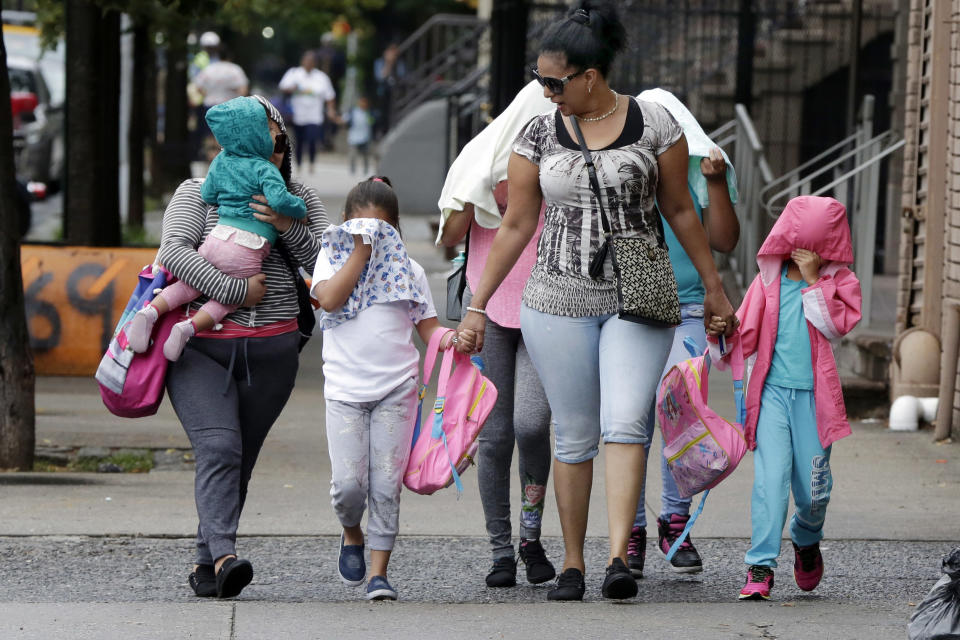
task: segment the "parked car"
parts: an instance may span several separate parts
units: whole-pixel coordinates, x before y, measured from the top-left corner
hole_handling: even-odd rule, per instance
[[[64,160],[63,127],[63,107],[52,105],[50,92],[40,68],[39,62],[19,57],[8,57],[7,61],[11,90],[10,100],[14,115],[14,145],[15,161],[18,175],[30,181],[45,183],[54,187],[62,180]]]
[[[31,183],[43,183],[53,192],[62,183],[64,167],[64,122],[65,68],[63,42],[51,51],[41,48],[39,31],[30,24],[33,13],[3,11],[3,35],[8,57],[7,61],[11,86],[11,103],[14,113],[14,141],[15,161],[18,175]]]

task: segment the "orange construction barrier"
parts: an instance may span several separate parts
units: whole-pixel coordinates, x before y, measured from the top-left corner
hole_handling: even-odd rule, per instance
[[[22,245],[21,254],[27,321],[37,375],[93,375],[112,336],[115,327],[136,285],[139,271],[156,258],[156,248],[104,248],[34,245]]]

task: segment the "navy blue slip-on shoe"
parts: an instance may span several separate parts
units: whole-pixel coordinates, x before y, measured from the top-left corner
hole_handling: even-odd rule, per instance
[[[366,593],[366,600],[397,600],[397,592],[389,583],[384,576],[373,576],[368,583]]]
[[[359,586],[363,583],[366,573],[366,568],[364,558],[364,545],[345,545],[343,533],[341,537],[338,560],[338,573],[342,581],[349,586]]]

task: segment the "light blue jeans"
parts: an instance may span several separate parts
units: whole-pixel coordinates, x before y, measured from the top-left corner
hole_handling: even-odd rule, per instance
[[[813,392],[765,384],[762,394],[757,433],[757,447],[754,453],[755,475],[751,503],[752,545],[745,557],[746,564],[776,567],[781,545],[782,534],[789,506],[789,495],[792,488],[796,510],[790,525],[790,538],[800,547],[808,546],[820,541],[833,483],[829,461],[830,449],[821,446],[817,427]]]
[[[691,357],[689,352],[684,345],[685,338],[690,337],[696,342],[701,353],[706,350],[706,335],[703,323],[704,309],[702,304],[686,304],[681,306],[681,324],[676,327],[670,353],[661,375],[661,380],[671,367]],[[681,497],[662,453],[664,444],[661,437],[660,460],[662,483],[662,492],[660,517],[664,518],[674,514],[688,515],[691,499]],[[646,465],[634,526],[643,527],[647,524],[645,507]],[[656,399],[650,405],[647,426],[648,441],[645,450],[648,455],[656,425],[655,414]]]
[[[649,407],[656,397],[656,387],[673,338],[674,329],[654,327],[623,320],[610,313],[602,316],[570,317],[541,313],[523,305],[521,309],[521,326],[524,342],[538,372],[550,405],[555,431],[554,457],[561,463],[577,464],[594,458],[598,454],[601,437],[604,443],[646,444],[648,440]]]

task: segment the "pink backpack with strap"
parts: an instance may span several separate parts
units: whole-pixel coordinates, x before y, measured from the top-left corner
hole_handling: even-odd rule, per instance
[[[656,409],[664,443],[663,454],[681,497],[690,497],[702,491],[704,495],[697,510],[688,521],[684,531],[674,544],[667,556],[668,561],[685,539],[703,508],[707,494],[734,470],[746,453],[747,447],[743,433],[746,414],[744,398],[744,362],[740,341],[736,339],[729,361],[734,380],[733,384],[737,414],[736,423],[731,423],[708,407],[709,388],[708,379],[711,366],[709,352],[699,356],[696,344],[689,337],[684,344],[694,357],[681,362],[671,368],[664,377],[658,391]],[[721,337],[721,351],[724,344]]]
[[[421,412],[418,411],[417,422],[412,441],[412,450],[403,480],[407,488],[419,494],[430,494],[456,483],[458,493],[464,489],[459,475],[473,462],[478,445],[477,438],[484,423],[495,405],[498,393],[492,382],[482,375],[480,358],[472,358],[451,348],[443,353],[439,375],[437,395],[429,428],[421,431]],[[436,330],[432,336],[426,351],[423,380],[426,384],[430,380],[441,340],[450,331]],[[420,390],[421,410],[426,388],[424,383]]]

